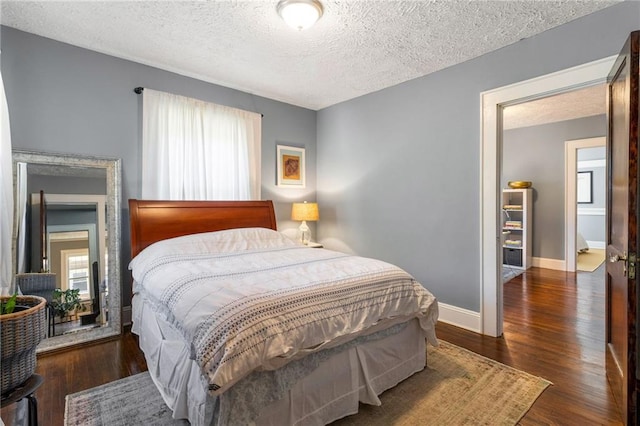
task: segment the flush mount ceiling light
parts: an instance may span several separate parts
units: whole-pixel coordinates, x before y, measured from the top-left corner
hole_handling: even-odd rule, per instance
[[[277,12],[288,25],[298,30],[303,30],[312,26],[323,14],[323,8],[321,3],[317,0],[281,0],[277,5]]]

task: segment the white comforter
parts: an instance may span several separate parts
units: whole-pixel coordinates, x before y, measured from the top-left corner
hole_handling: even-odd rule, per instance
[[[321,249],[313,249],[299,245],[276,231],[255,228],[192,235],[163,241],[144,249],[130,264],[135,284],[134,293],[143,292],[183,335],[208,382],[210,393],[217,396],[253,370],[278,368],[301,353],[323,349],[345,341],[385,321],[418,317],[428,340],[437,345],[434,328],[438,313],[435,297],[408,274],[399,268],[384,262]]]

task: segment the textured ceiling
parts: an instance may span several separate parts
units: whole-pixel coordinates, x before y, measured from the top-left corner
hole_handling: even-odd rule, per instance
[[[291,30],[278,16],[275,8],[277,1],[40,1],[15,1],[1,0],[1,24],[56,40],[277,100],[316,110],[409,80],[479,56],[614,4],[619,1],[568,1],[461,1],[348,1],[322,0],[325,14],[314,27],[302,32]]]
[[[593,86],[507,107],[503,114],[503,126],[505,130],[516,128],[532,126],[579,118],[606,114],[606,84]]]

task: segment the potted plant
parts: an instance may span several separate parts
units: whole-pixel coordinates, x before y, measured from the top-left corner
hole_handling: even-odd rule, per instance
[[[15,311],[19,311],[23,310],[24,306],[20,305],[16,306],[17,300],[17,293],[7,299],[0,300],[0,315],[7,315],[12,313]]]
[[[52,305],[55,315],[59,317],[61,321],[71,313],[77,310],[85,311],[86,307],[81,302],[79,294],[80,290],[78,289],[66,289],[68,290],[54,289],[53,294]]]
[[[10,297],[0,297],[0,347],[1,393],[4,394],[23,383],[34,373],[36,364],[36,347],[45,336],[46,318],[45,311],[46,299],[36,296],[20,296],[15,294]]]

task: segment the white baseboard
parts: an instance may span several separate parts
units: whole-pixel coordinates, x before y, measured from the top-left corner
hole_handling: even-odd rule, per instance
[[[606,243],[603,241],[589,241],[588,239],[587,244],[590,248],[599,249],[606,249]]]
[[[533,257],[532,260],[532,266],[537,267],[548,269],[558,270],[562,271],[566,271],[566,260],[553,259]]]
[[[130,306],[124,306],[122,309],[122,322],[123,326],[128,326],[132,324],[132,307]]]
[[[606,214],[606,209],[604,208],[594,208],[578,207],[577,210],[577,215],[580,216],[605,216]]]
[[[481,320],[480,313],[438,302],[439,312],[439,321],[478,333],[481,333]]]

